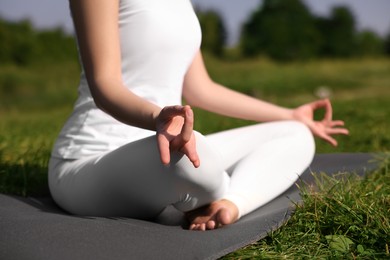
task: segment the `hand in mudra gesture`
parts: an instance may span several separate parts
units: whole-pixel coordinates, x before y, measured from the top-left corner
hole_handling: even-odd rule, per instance
[[[313,134],[325,140],[334,146],[337,146],[337,141],[331,136],[337,134],[341,134],[348,135],[349,131],[345,128],[343,128],[344,122],[340,120],[332,120],[332,107],[330,102],[327,98],[322,100],[319,100],[300,106],[293,111],[293,118],[307,125]],[[314,121],[314,114],[315,110],[320,109],[325,108],[325,113],[324,118],[320,121]]]
[[[170,162],[170,151],[179,151],[186,155],[195,167],[199,167],[200,161],[196,149],[196,144],[193,129],[194,118],[192,109],[188,106],[168,106],[163,108],[156,119],[156,130],[158,147],[161,160],[164,165],[168,165]]]

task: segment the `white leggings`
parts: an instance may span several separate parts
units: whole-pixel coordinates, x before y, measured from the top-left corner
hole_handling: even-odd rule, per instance
[[[130,143],[108,153],[75,160],[51,158],[49,166],[49,187],[55,201],[64,209],[73,214],[95,216],[118,216],[148,219],[155,217],[167,206],[171,205],[184,212],[206,205],[218,199],[229,199],[238,206],[240,217],[265,204],[282,193],[292,185],[309,165],[314,155],[315,146],[312,135],[306,126],[293,120],[253,125],[226,131],[206,136],[196,133],[197,148],[201,163],[200,168],[194,168],[188,158],[177,152],[172,154],[170,166],[163,166],[160,161],[155,137],[153,136]]]

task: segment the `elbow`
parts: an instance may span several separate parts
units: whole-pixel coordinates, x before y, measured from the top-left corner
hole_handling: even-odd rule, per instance
[[[203,82],[202,84],[192,85],[188,85],[184,87],[183,92],[183,96],[187,104],[194,107],[204,108],[205,104],[209,102],[209,100],[213,98],[214,88],[215,90],[215,84],[214,82],[210,80],[209,82]]]
[[[182,97],[183,95],[183,99],[184,99],[186,104],[192,106],[190,107],[194,107],[196,106],[196,102],[194,102],[193,97],[190,96],[192,95],[187,94],[184,90]]]
[[[106,112],[107,110],[105,109],[104,102],[101,101],[97,98],[93,96],[93,99],[95,104],[97,108],[101,110]]]
[[[201,107],[201,98],[199,94],[199,93],[194,92],[190,91],[185,91],[184,89],[183,95],[184,101],[185,99],[186,104],[190,105],[192,107]]]
[[[104,106],[105,108],[104,104],[105,102],[103,101],[104,97],[100,92],[97,87],[96,84],[89,84],[89,89],[91,93],[91,95],[96,106],[98,108],[104,111],[105,111]]]
[[[110,97],[112,94],[115,84],[109,81],[105,80],[91,80],[93,81],[89,81],[89,89],[91,93],[91,95],[97,108],[105,112],[109,112],[110,102]]]

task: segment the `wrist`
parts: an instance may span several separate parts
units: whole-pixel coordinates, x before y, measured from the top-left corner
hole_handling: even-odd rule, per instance
[[[286,114],[285,112],[286,116],[285,114],[286,118],[284,119],[289,120],[297,120],[295,116],[295,109],[287,109],[286,107]]]
[[[160,114],[162,109],[161,108],[157,108],[153,111],[152,112],[150,118],[151,116],[151,127],[152,125],[151,130],[157,131],[156,130],[157,128],[158,118]]]

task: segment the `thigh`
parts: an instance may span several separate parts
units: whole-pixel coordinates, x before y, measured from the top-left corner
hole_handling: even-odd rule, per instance
[[[263,205],[278,196],[292,185],[309,165],[313,157],[315,147],[313,137],[310,131],[304,124],[294,121],[282,121],[280,122],[260,124],[231,130],[207,136],[208,140],[214,147],[218,147],[226,167],[230,167],[229,171],[231,175],[229,191],[224,198],[234,202],[238,207],[241,215],[244,215]]]
[[[211,134],[206,136],[208,142],[220,155],[224,168],[227,169],[234,165],[243,158],[245,157],[260,146],[268,142],[285,136],[290,134],[291,127],[294,128],[297,123],[293,121],[280,121],[274,122],[257,124],[233,129]]]
[[[75,161],[65,164],[57,169],[51,178],[50,184],[53,196],[60,205],[72,213],[83,215],[126,216],[141,218],[147,218],[155,216],[168,205],[173,205],[184,211],[190,210],[208,203],[222,196],[229,182],[227,175],[220,166],[215,155],[200,135],[197,139],[197,146],[201,159],[201,164],[200,168],[194,168],[188,158],[179,153],[174,152],[171,156],[171,162],[169,166],[164,166],[160,161],[156,140],[154,136],[130,143],[111,152],[101,155]]]

